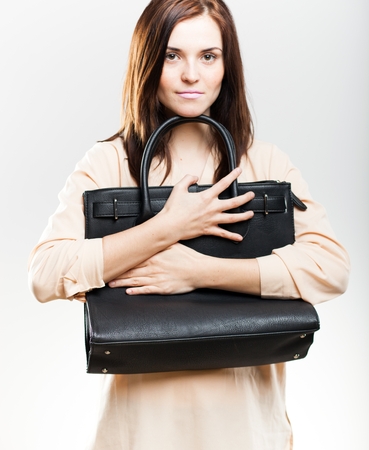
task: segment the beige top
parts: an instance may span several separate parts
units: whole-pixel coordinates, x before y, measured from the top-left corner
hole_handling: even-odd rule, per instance
[[[291,430],[285,411],[284,389],[285,381],[285,365],[281,365],[208,371],[114,376],[106,375],[106,387],[105,400],[95,442],[94,449],[155,450],[222,450],[226,448],[254,450],[284,450],[292,448]],[[348,283],[349,263],[347,252],[337,241],[328,221],[324,208],[312,200],[306,184],[287,156],[271,144],[256,141],[241,162],[242,172],[239,181],[255,181],[271,179],[291,182],[293,191],[308,207],[307,211],[295,210],[295,243],[273,251],[272,255],[258,258],[261,277],[261,296],[272,298],[301,298],[314,304],[334,298],[344,292]],[[84,240],[84,219],[82,197],[83,191],[105,187],[136,186],[128,170],[127,158],[120,139],[111,142],[97,143],[77,165],[59,196],[60,204],[31,255],[29,269],[31,289],[38,300],[44,302],[55,299],[73,299],[90,289],[103,286],[103,262],[102,239]],[[209,157],[199,183],[212,183],[214,160]],[[174,184],[182,176],[175,168],[164,184]],[[160,169],[150,175],[150,184],[159,184]]]

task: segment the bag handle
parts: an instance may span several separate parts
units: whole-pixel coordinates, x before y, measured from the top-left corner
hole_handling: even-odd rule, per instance
[[[148,178],[150,166],[159,142],[165,134],[177,126],[187,123],[196,122],[204,123],[209,125],[216,129],[220,135],[225,145],[227,151],[229,172],[231,172],[236,166],[235,151],[235,145],[232,137],[230,133],[224,126],[208,116],[201,115],[197,117],[187,117],[175,116],[167,120],[152,133],[145,146],[142,158],[140,170],[140,182],[142,202],[141,211],[137,219],[136,224],[142,223],[154,216],[151,206],[149,193]],[[238,183],[235,179],[230,186],[230,192],[232,198],[238,196]]]

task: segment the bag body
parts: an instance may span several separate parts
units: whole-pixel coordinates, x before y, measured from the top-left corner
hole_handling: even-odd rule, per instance
[[[122,374],[209,369],[249,366],[277,363],[305,357],[313,340],[313,334],[319,327],[316,312],[311,305],[301,300],[266,300],[253,296],[217,290],[198,290],[185,294],[169,296],[152,295],[131,297],[125,294],[125,289],[104,287],[87,294],[86,313],[86,333],[87,371],[91,373],[113,373]]]
[[[85,335],[88,373],[140,373],[187,370],[213,369],[271,364],[305,357],[319,327],[319,319],[313,306],[301,300],[267,300],[254,296],[219,290],[201,289],[185,294],[164,296],[154,295],[128,296],[123,288],[112,288],[107,286],[86,293],[85,316]],[[272,250],[295,242],[293,212],[294,207],[307,208],[292,194],[290,184],[286,182],[268,181],[238,184],[236,180],[220,197],[236,196],[252,190],[256,197],[238,210],[254,210],[253,219],[226,226],[244,237],[242,242],[237,243],[215,236],[203,236],[181,242],[197,251],[211,256],[229,258],[253,258],[270,254]],[[155,131],[147,143],[142,160],[140,187],[99,189],[84,192],[84,208],[86,220],[86,238],[96,238],[126,230],[150,218],[162,209],[172,190],[170,186],[148,187],[147,181],[150,164],[158,142],[164,134],[177,125],[192,121],[199,121],[213,126],[221,135],[228,151],[230,171],[235,167],[233,139],[225,128],[207,116],[195,118],[182,118],[177,116],[170,119]],[[189,192],[198,192],[207,188],[211,185],[192,185]]]

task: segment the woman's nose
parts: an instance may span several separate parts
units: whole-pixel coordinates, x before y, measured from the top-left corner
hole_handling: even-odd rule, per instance
[[[190,83],[194,83],[199,80],[199,74],[197,69],[196,64],[189,62],[184,66],[182,74],[182,81]]]

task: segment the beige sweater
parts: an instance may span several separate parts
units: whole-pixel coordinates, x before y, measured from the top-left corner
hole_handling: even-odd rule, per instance
[[[106,376],[105,402],[93,449],[156,450],[222,450],[226,449],[269,450],[283,450],[291,448],[291,430],[286,416],[284,395],[285,365],[268,366],[210,371],[136,375]],[[271,255],[256,259],[260,267],[262,296],[272,298],[301,298],[314,304],[332,299],[345,291],[348,282],[349,262],[347,252],[337,241],[328,221],[324,208],[313,200],[301,175],[286,155],[273,145],[256,141],[241,162],[242,172],[239,181],[279,180],[291,182],[293,191],[308,207],[307,211],[295,210],[295,243],[273,251]],[[84,240],[84,219],[82,197],[83,191],[105,187],[136,186],[128,170],[127,158],[120,139],[111,142],[96,144],[77,165],[59,196],[60,203],[30,257],[29,272],[31,289],[39,301],[80,298],[89,289],[103,286],[103,256],[101,239]],[[214,160],[210,156],[199,183],[212,183]],[[174,184],[181,176],[175,169],[164,184]],[[150,176],[150,184],[159,184],[161,173],[159,169]]]

